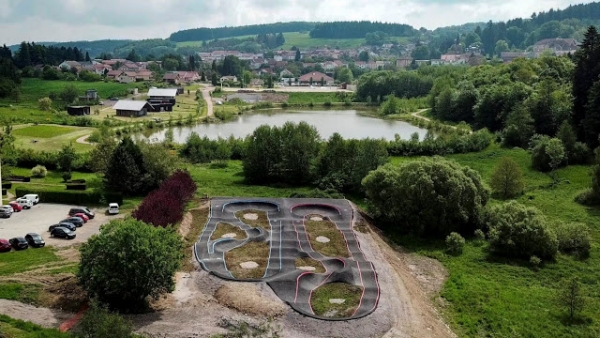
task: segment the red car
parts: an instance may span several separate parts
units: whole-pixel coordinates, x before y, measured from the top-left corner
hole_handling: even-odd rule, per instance
[[[89,221],[89,217],[86,214],[82,213],[77,213],[72,216],[74,217],[81,217],[79,218],[83,219],[84,223],[87,223]]]
[[[8,240],[6,239],[0,239],[0,252],[7,252],[11,251],[12,247]]]
[[[24,209],[23,208],[21,205],[14,201],[10,202],[9,203],[9,204],[13,209],[14,212],[19,212]]]

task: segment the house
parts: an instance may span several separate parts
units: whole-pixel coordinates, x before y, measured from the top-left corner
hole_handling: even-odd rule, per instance
[[[281,78],[289,78],[294,77],[294,74],[290,71],[286,69],[284,69],[284,70],[279,73],[281,74],[279,74]]]
[[[303,75],[299,77],[299,81],[300,85],[323,85],[330,86],[334,84],[334,79],[331,77],[323,73],[319,72],[312,72]]]
[[[78,70],[78,71],[82,69],[82,65],[79,62],[75,61],[65,61],[58,65],[59,70],[60,69],[64,69],[68,71],[69,71],[74,68]]]
[[[136,76],[136,80],[139,81],[150,81],[152,77],[152,72],[147,70],[141,70],[137,72]]]
[[[180,77],[179,73],[175,72],[173,73],[166,73],[163,77],[163,81],[173,85],[178,85],[180,82]]]
[[[120,83],[130,83],[138,81],[136,79],[137,74],[136,72],[126,71],[127,72],[122,72],[117,78],[117,79],[119,82]]]
[[[152,105],[152,111],[172,111],[172,107],[176,104],[176,97],[179,91],[178,88],[150,88],[147,95],[147,102]]]
[[[549,50],[556,54],[566,54],[570,52],[574,53],[579,47],[575,39],[569,38],[565,39],[561,38],[555,38],[553,39],[544,39],[539,41],[534,44],[533,49],[534,55],[539,56],[543,51]]]
[[[200,79],[200,77],[197,72],[191,71],[179,71],[178,73],[180,76],[180,81],[183,82],[192,82],[199,81]]]
[[[91,110],[90,106],[68,106],[67,109],[68,114],[72,116],[77,116],[90,115],[90,110]]]
[[[252,79],[250,82],[249,86],[252,87],[256,87],[258,88],[263,86],[264,85],[264,81],[260,79]]]
[[[107,78],[111,79],[118,80],[118,77],[124,72],[120,70],[111,70],[106,74]]]
[[[229,81],[233,82],[237,82],[238,80],[236,76],[223,76],[220,78],[220,82],[225,82]]]
[[[430,61],[432,66],[443,65],[445,64],[445,61],[442,59],[431,59]]]
[[[524,52],[501,52],[500,58],[505,62],[507,63],[511,62],[515,59],[517,58],[521,58],[526,57],[526,53]]]
[[[396,60],[396,67],[399,68],[404,68],[410,66],[413,60],[411,57],[402,57]]]
[[[443,62],[443,64],[466,64],[468,60],[468,55],[464,54],[443,54],[442,56],[441,54],[441,59]],[[432,66],[433,64],[433,59],[432,61]]]
[[[129,117],[138,117],[147,115],[148,110],[153,109],[152,105],[146,101],[121,100],[119,100],[113,107],[116,111],[116,116]]]
[[[428,65],[430,62],[430,60],[415,60],[415,64],[418,66]]]

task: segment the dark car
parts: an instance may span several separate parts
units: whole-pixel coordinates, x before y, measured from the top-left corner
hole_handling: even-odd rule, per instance
[[[87,208],[88,207],[79,206],[81,207],[75,207],[70,209],[69,214],[69,216],[72,216],[78,213],[82,213],[89,217],[89,219],[93,219],[95,215],[95,213]]]
[[[71,217],[61,221],[60,223],[71,223],[75,225],[77,227],[81,227],[84,225],[84,221],[82,218],[78,217]]]
[[[53,237],[63,238],[70,239],[74,239],[76,236],[75,232],[72,231],[64,227],[56,227],[50,232],[50,236]]]
[[[5,206],[0,206],[0,217],[6,218],[10,218],[13,212],[13,208],[12,207],[8,205],[3,205]]]
[[[76,230],[76,226],[72,223],[66,222],[60,222],[59,224],[55,224],[50,226],[48,231],[50,232],[54,229],[59,227],[63,227],[68,229],[72,231],[74,231]]]
[[[5,239],[0,239],[0,252],[8,252],[12,250],[12,247],[9,241]]]
[[[26,240],[22,237],[17,237],[10,239],[9,242],[14,249],[17,250],[23,250],[28,248],[28,244]]]
[[[24,237],[27,242],[29,246],[36,248],[44,247],[45,246],[45,242],[41,236],[39,234],[35,233],[29,233]]]

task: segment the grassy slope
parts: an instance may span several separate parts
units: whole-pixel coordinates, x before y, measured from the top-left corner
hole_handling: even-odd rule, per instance
[[[10,338],[67,338],[72,336],[67,333],[62,333],[55,329],[46,329],[32,323],[14,319],[4,315],[0,315],[0,332]]]
[[[589,166],[573,166],[559,170],[559,176],[567,181],[554,188],[545,188],[552,181],[547,175],[531,170],[529,153],[523,150],[505,149],[493,146],[487,150],[480,153],[454,155],[449,157],[480,172],[484,179],[489,183],[492,170],[501,157],[509,156],[519,163],[524,173],[527,185],[525,195],[518,200],[522,203],[539,208],[550,218],[571,222],[584,222],[591,227],[594,240],[590,258],[584,262],[565,255],[560,255],[555,263],[549,261],[537,272],[530,269],[525,262],[508,262],[488,257],[485,246],[480,247],[468,242],[463,255],[458,257],[452,257],[445,255],[443,242],[433,243],[398,237],[398,242],[408,248],[441,261],[451,274],[441,294],[451,304],[445,308],[445,314],[455,331],[462,337],[600,337],[600,323],[597,319],[600,314],[600,293],[597,286],[600,275],[600,251],[597,244],[600,239],[600,211],[578,205],[573,200],[576,194],[590,185]],[[566,312],[556,306],[555,298],[563,279],[578,275],[582,279],[589,297],[585,313],[590,323],[570,326],[561,324]],[[407,159],[394,157],[393,162],[401,162]]]
[[[90,151],[93,147],[92,145],[76,143],[76,140],[81,137],[92,133],[96,129],[92,128],[73,127],[46,125],[38,125],[36,126],[26,125],[15,126],[13,132],[15,136],[15,146],[18,148],[27,148],[42,151],[55,151],[60,150],[62,146],[71,143],[77,152],[85,152]]]

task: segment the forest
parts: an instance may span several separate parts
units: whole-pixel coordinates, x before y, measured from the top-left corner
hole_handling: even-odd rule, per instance
[[[242,26],[234,27],[204,28],[187,29],[173,33],[168,39],[175,42],[194,41],[204,41],[249,35],[272,34],[291,32],[309,31],[314,27],[314,23],[306,22],[291,22],[283,23],[279,22],[279,23]]]
[[[389,23],[365,21],[341,21],[339,22],[334,22],[318,23],[310,33],[310,38],[350,39],[348,38],[364,38],[368,33],[381,32],[385,33],[391,36],[414,36],[419,32],[411,26],[405,24]]]

